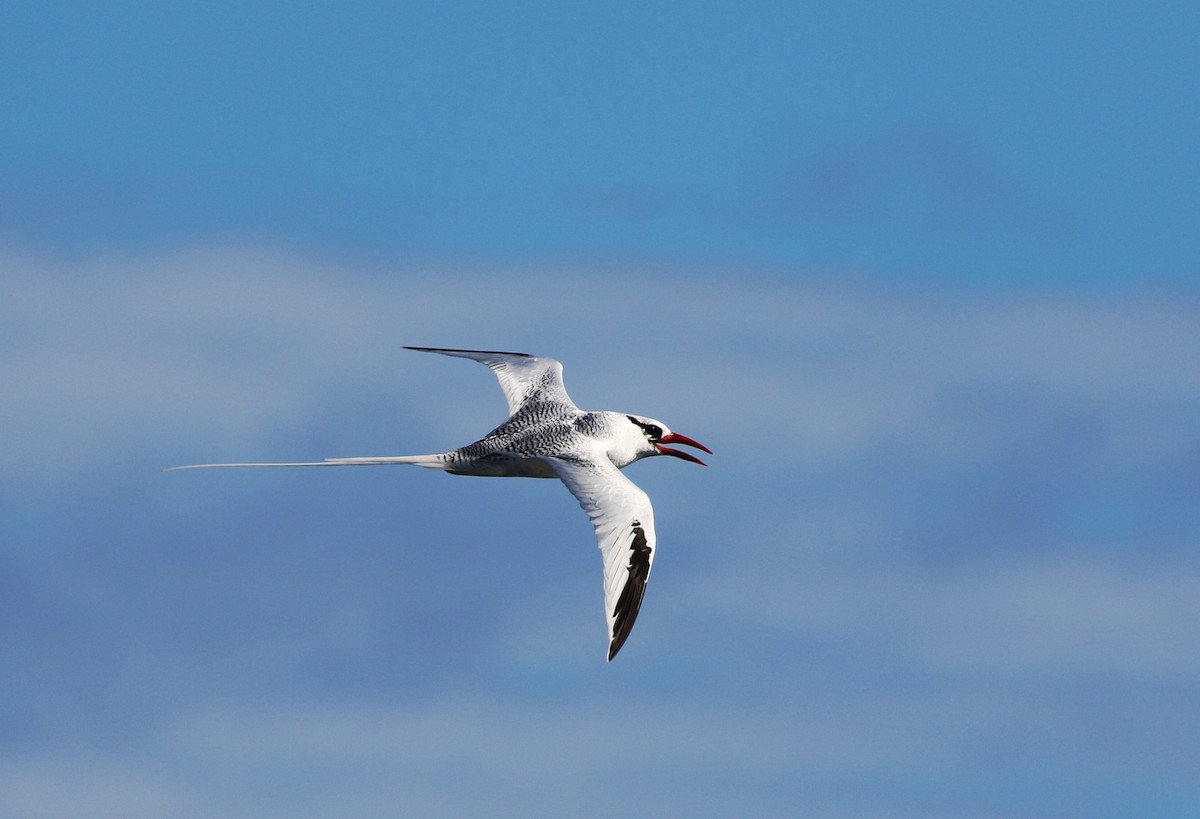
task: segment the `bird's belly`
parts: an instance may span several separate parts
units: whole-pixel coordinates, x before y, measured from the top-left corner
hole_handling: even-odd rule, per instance
[[[542,458],[508,455],[493,455],[446,465],[446,471],[452,474],[491,477],[559,478],[557,474]]]

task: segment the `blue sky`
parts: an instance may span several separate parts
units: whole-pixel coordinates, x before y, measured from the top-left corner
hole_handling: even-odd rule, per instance
[[[1186,4],[955,4],[710,4],[703,10],[645,2],[580,12],[542,4],[413,5],[393,10],[343,4],[219,4],[191,10],[157,4],[37,3],[11,11],[2,38],[4,233],[13,242],[77,249],[244,239],[390,259],[419,255],[506,259],[653,256],[671,261],[868,268],[872,273],[952,279],[1093,282],[1143,277],[1191,279],[1197,254],[1195,57],[1196,13]]]
[[[1199,14],[1187,4],[630,4],[583,10],[536,4],[368,5],[40,3],[10,6],[0,36],[0,563],[0,813],[25,816],[727,815],[864,817],[1195,816],[1197,809],[1200,595],[1200,369],[1200,197]],[[660,549],[641,620],[616,662],[606,665],[599,564],[588,520],[558,483],[460,479],[413,469],[160,473],[174,463],[429,452],[467,442],[501,420],[505,402],[484,367],[402,351],[404,343],[522,350],[561,357],[577,404],[653,415],[714,449],[709,470],[659,458],[627,473],[655,499]]]

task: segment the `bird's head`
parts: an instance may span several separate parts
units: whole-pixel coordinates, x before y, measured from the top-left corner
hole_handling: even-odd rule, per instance
[[[702,444],[686,436],[673,432],[661,422],[650,418],[633,415],[626,415],[627,420],[633,425],[644,440],[644,445],[640,449],[638,457],[654,455],[669,455],[706,466],[703,461],[689,453],[665,446],[665,444],[682,444],[697,448],[712,455],[710,450]]]

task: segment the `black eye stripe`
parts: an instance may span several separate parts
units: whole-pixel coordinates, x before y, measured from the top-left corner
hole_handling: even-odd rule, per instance
[[[645,433],[653,440],[657,440],[661,438],[663,434],[662,428],[653,424],[646,424],[631,416],[627,416],[632,423],[642,428]]]

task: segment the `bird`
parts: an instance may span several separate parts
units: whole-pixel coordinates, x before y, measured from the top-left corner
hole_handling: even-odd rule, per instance
[[[332,458],[314,462],[195,464],[170,468],[166,471],[216,467],[294,467],[405,464],[440,470],[455,475],[560,479],[572,493],[593,524],[603,563],[603,582],[608,641],[607,660],[611,662],[624,645],[637,619],[656,552],[656,535],[652,505],[648,496],[620,471],[645,457],[669,456],[706,466],[698,457],[667,445],[687,445],[712,455],[711,449],[650,417],[613,411],[585,411],[577,407],[565,390],[562,364],[557,359],[524,353],[407,346],[408,350],[469,359],[488,366],[497,378],[508,404],[509,417],[481,439],[444,453],[420,455]]]

